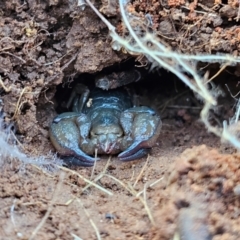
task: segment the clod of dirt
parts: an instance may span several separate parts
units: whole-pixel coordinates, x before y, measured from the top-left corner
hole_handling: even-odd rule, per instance
[[[87,8],[84,12],[80,12],[78,17],[73,23],[70,31],[67,37],[66,45],[69,50],[73,51],[78,51],[78,56],[76,62],[74,66],[77,71],[83,73],[85,72],[90,73],[94,73],[101,70],[105,67],[109,66],[127,57],[117,53],[113,51],[111,45],[111,41],[108,37],[108,29],[105,25],[91,9]]]
[[[102,0],[102,4],[103,4],[101,8],[100,7],[100,12],[101,12],[108,17],[110,17],[117,16],[118,10],[117,12],[118,8],[118,1],[116,0],[110,0],[112,1],[106,0]]]
[[[165,179],[155,190],[155,194],[150,192],[150,199],[156,194],[159,196],[158,205],[154,208],[155,214],[155,219],[158,219],[158,226],[164,226],[165,221],[175,222],[175,220],[169,220],[171,214],[167,214],[168,218],[163,220],[163,209],[168,208],[174,216],[178,216],[178,222],[171,231],[179,233],[180,239],[190,240],[191,239],[215,239],[219,240],[232,239],[237,239],[240,237],[239,232],[239,198],[235,198],[238,192],[240,171],[239,168],[239,154],[229,155],[220,155],[216,149],[209,149],[205,146],[201,146],[185,150],[176,160],[174,164],[170,167]],[[162,227],[155,228],[155,239],[167,239],[167,232],[163,233]],[[167,202],[167,199],[171,199],[173,202]],[[175,212],[174,205],[179,211]],[[173,181],[172,175],[175,176]]]
[[[233,18],[237,16],[238,10],[239,9],[236,9],[228,5],[226,5],[221,8],[219,10],[220,15],[227,18]]]

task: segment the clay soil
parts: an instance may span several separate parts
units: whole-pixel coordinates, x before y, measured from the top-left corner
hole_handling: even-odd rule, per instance
[[[144,77],[152,80],[134,85],[143,103],[157,109],[163,121],[162,133],[148,157],[127,163],[120,162],[116,157],[103,156],[94,168],[66,167],[60,166],[59,171],[47,171],[33,164],[25,164],[17,159],[1,159],[0,194],[0,240],[17,239],[105,239],[216,240],[240,240],[240,155],[226,143],[221,143],[219,138],[208,132],[199,119],[202,104],[188,88],[180,83],[177,78],[161,69],[152,73],[145,70]],[[121,63],[135,65],[132,56],[112,50],[107,27],[87,6],[84,11],[80,11],[75,0],[26,0],[1,0],[0,5],[0,58],[1,94],[4,117],[7,124],[13,123],[14,135],[17,139],[19,149],[29,156],[42,156],[54,151],[48,137],[48,127],[52,120],[61,110],[61,101],[66,101],[64,90],[67,95],[74,82],[89,79],[97,73],[106,69],[118,69]],[[222,52],[239,55],[238,2],[204,1],[185,2],[187,1],[133,1],[128,10],[140,17],[144,17],[148,13],[154,30],[168,46],[185,53],[217,53]],[[219,108],[209,116],[211,123],[220,126],[222,120],[231,118],[234,113],[235,98],[225,96],[219,100]],[[117,2],[104,0],[93,2],[117,29],[121,35],[122,25]],[[229,68],[221,74],[216,82],[227,94],[226,83],[233,94],[238,92],[237,86],[238,66]],[[217,72],[219,66],[206,64],[205,68],[213,75]],[[88,185],[87,180],[95,182],[97,186]]]

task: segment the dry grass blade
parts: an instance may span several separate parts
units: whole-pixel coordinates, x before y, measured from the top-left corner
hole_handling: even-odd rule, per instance
[[[135,187],[142,176],[147,165],[149,160],[149,154],[147,158],[147,159],[139,174],[136,179],[135,183],[133,184],[133,188],[135,188]]]
[[[89,180],[84,177],[75,171],[61,166],[59,168],[63,170],[64,171],[72,173],[74,175],[76,175],[84,181],[90,185],[93,186],[103,192],[111,196],[113,195],[113,193],[100,186],[92,181]]]
[[[151,184],[148,186],[147,186],[145,184],[144,189],[136,194],[137,198],[138,197],[143,193],[144,193],[145,187],[146,186],[146,188],[148,187],[152,187],[158,183],[163,180],[164,177],[161,177],[161,178],[155,181]]]
[[[0,54],[4,54],[12,56],[16,58],[25,64],[26,64],[26,61],[20,57],[16,55],[9,52],[1,51]]]
[[[166,101],[164,101],[164,103],[159,106],[158,107],[160,111],[161,115],[168,106],[171,102],[179,98],[185,94],[189,92],[189,90],[185,90],[187,91],[183,91],[183,92],[178,94]]]
[[[98,181],[103,177],[107,170],[112,157],[110,155],[108,159],[108,160],[102,172],[93,180],[92,181],[92,182],[96,182]],[[82,193],[88,189],[91,185],[92,184],[90,184],[86,185],[82,190],[81,193]]]
[[[148,215],[149,219],[153,226],[155,226],[155,222],[151,213],[150,209],[147,204],[147,203],[141,196],[137,196],[137,193],[133,187],[129,184],[128,186],[118,179],[110,175],[106,174],[103,175],[106,176],[112,179],[118,183],[122,186],[135,197],[139,199],[142,203],[143,204],[146,211]]]
[[[3,82],[1,76],[0,77],[0,84],[4,90],[4,91],[8,93],[9,92],[11,91],[11,85],[10,87],[6,87]]]
[[[143,198],[146,203],[147,200],[147,195],[146,191],[147,187],[147,184],[144,184],[143,194]],[[137,196],[137,193],[136,194]]]
[[[26,91],[31,89],[29,87],[25,87],[22,91],[18,99],[14,114],[12,118],[11,119],[11,120],[15,120],[17,116],[21,105],[20,104],[21,99],[25,92],[28,92]]]
[[[83,240],[83,239],[72,233],[71,232],[71,236],[75,237],[74,238],[74,240]]]
[[[19,146],[24,150],[25,150],[24,146],[22,144],[18,139],[13,131],[11,130],[10,132],[15,141],[17,142],[18,146]]]
[[[220,73],[226,69],[226,67],[230,65],[230,63],[227,63],[223,65],[216,74],[209,79],[205,84],[206,84],[210,82],[217,77]]]
[[[91,218],[89,213],[84,206],[82,202],[79,198],[76,198],[77,202],[80,204],[84,211],[86,215],[87,216],[90,223],[94,229],[98,240],[102,240],[101,239],[100,233],[96,225],[92,219]]]
[[[16,224],[14,216],[14,212],[16,199],[14,199],[13,204],[10,209],[10,212],[11,220],[14,226],[15,229],[16,225]]]
[[[177,231],[174,235],[173,240],[181,240],[180,237],[179,233]]]
[[[60,71],[51,77],[50,77],[48,81],[50,82],[55,79],[55,78],[61,74],[62,74],[63,71],[77,58],[78,54],[77,52],[76,54],[74,54],[72,58],[65,64],[60,68]]]
[[[145,198],[144,200],[141,196],[137,196],[137,193],[133,187],[129,184],[129,186],[128,184],[129,190],[133,195],[134,196],[140,200],[144,206],[145,209],[148,215],[149,219],[153,226],[156,226],[155,222],[152,215],[151,211],[147,203],[146,198],[146,191],[145,194]]]
[[[47,212],[46,213],[38,225],[32,233],[29,239],[30,240],[36,239],[36,236],[37,234],[44,224],[52,211],[54,203],[56,202],[57,196],[57,195],[60,191],[61,186],[63,182],[65,175],[66,174],[62,172],[59,176],[59,180],[55,190],[53,194],[52,200],[50,201]]]
[[[94,173],[96,167],[97,161],[95,160],[92,170],[90,178],[91,182],[92,181]],[[95,152],[95,159],[97,159],[97,154],[98,150],[96,147]]]
[[[36,170],[40,173],[42,173],[48,177],[53,179],[54,177],[55,179],[55,176],[51,174],[50,174],[46,171],[40,167],[34,164],[31,164],[32,167],[36,169],[34,170]]]

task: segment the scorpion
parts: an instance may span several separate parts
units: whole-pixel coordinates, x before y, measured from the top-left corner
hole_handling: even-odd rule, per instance
[[[67,108],[72,107],[72,111],[63,113],[54,118],[49,130],[50,139],[53,145],[59,154],[64,157],[68,163],[80,166],[92,166],[99,158],[93,156],[96,150],[100,155],[103,154],[113,155],[118,154],[118,158],[122,161],[129,161],[141,158],[148,154],[150,150],[154,145],[160,133],[162,123],[159,115],[152,109],[146,106],[135,106],[133,98],[127,89],[118,86],[116,81],[111,81],[112,74],[106,77],[96,78],[95,87],[91,92],[84,84],[78,83],[73,89],[67,104]],[[127,81],[120,82],[121,86],[130,82],[128,78],[134,74],[135,78],[139,79],[138,73],[134,72],[121,73],[120,77],[128,79]]]

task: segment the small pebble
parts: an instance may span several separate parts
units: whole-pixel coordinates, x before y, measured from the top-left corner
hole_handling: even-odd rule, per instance
[[[116,218],[114,214],[108,213],[106,213],[105,216],[106,219],[108,219],[112,220]]]
[[[240,196],[240,184],[238,184],[235,188],[234,186],[233,192],[234,190],[234,194],[237,196]]]

